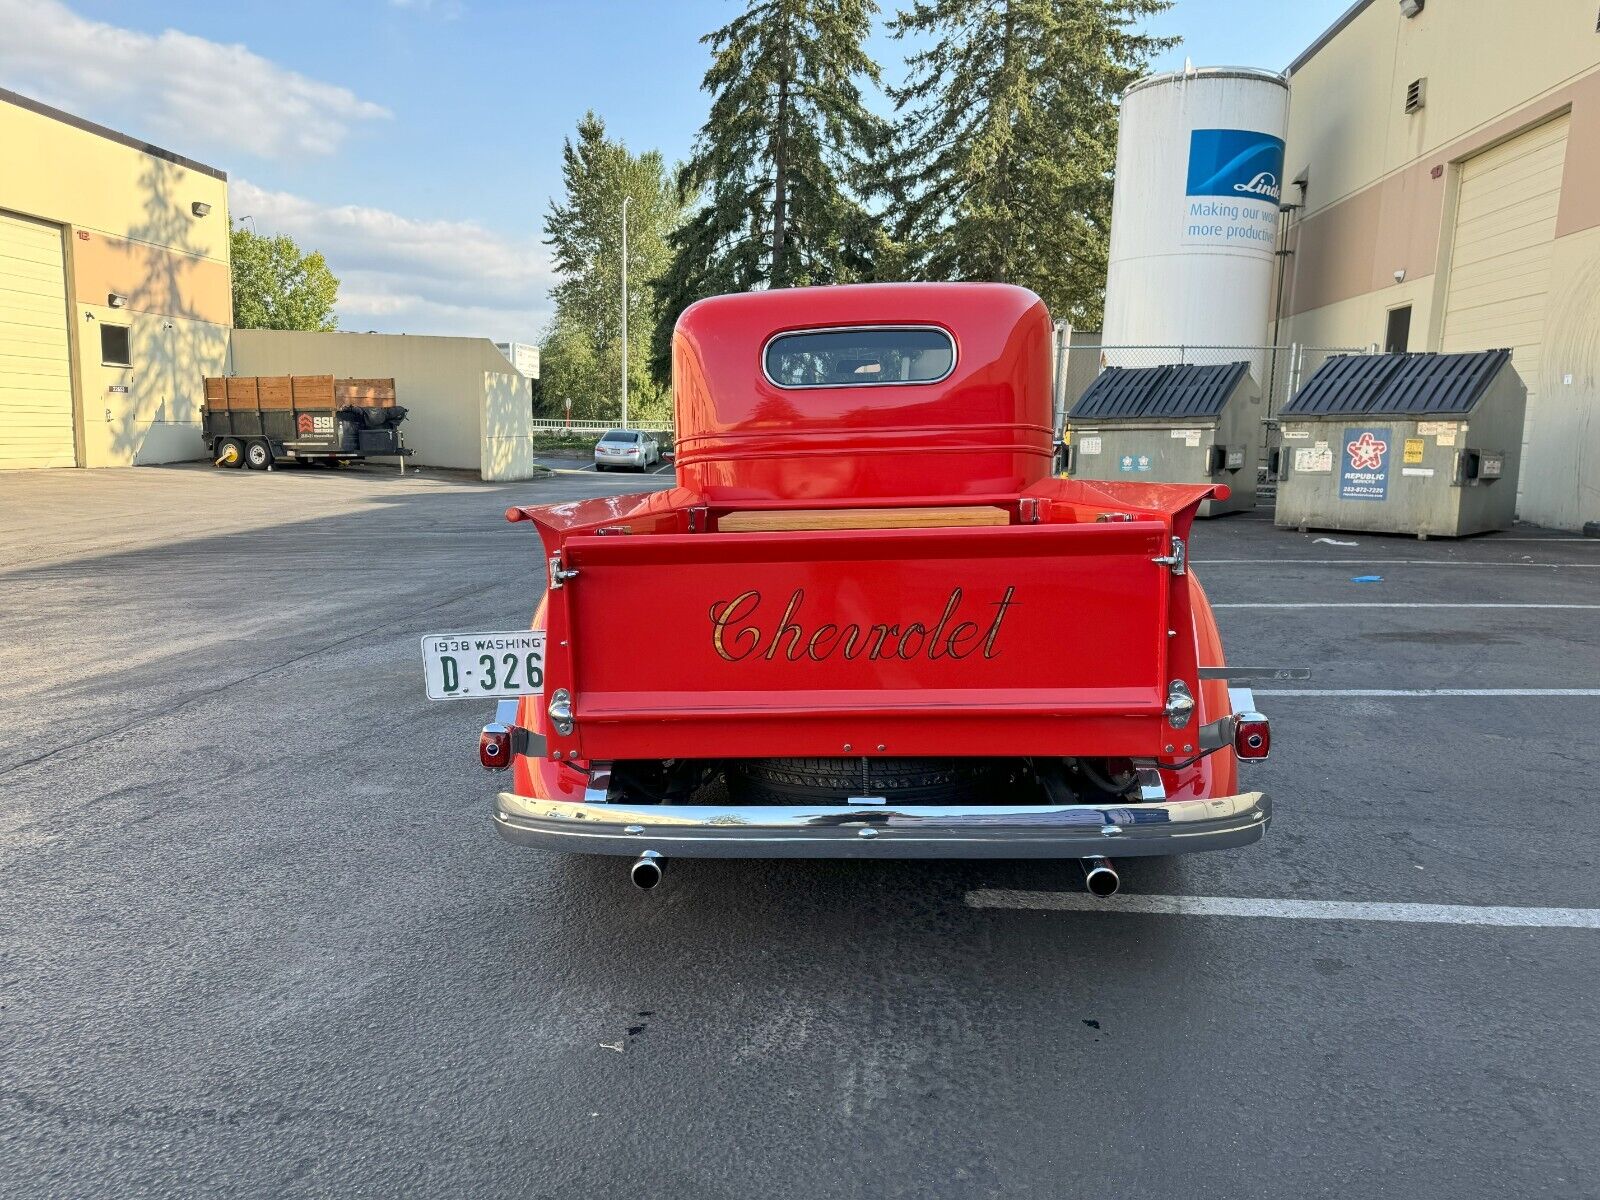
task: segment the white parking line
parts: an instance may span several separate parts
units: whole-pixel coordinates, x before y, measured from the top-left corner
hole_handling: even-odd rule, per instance
[[[1507,567],[1563,569],[1600,569],[1600,563],[1559,563],[1512,561],[1504,562],[1389,559],[1366,557],[1352,557],[1340,559],[1192,559],[1192,565],[1260,565],[1264,566],[1305,565],[1382,568],[1404,566],[1443,567],[1481,567],[1490,568]]]
[[[1389,689],[1267,689],[1255,688],[1253,694],[1259,696],[1341,698],[1467,697],[1510,698],[1587,698],[1600,697],[1600,688],[1565,688],[1531,689],[1491,688],[1477,689],[1453,688]]]
[[[1119,895],[1105,900],[1082,892],[1051,892],[978,889],[966,893],[966,904],[971,908],[1095,913],[1298,919],[1456,925],[1490,927],[1600,929],[1600,909],[1486,906],[1165,895]]]
[[[1339,602],[1244,602],[1212,604],[1212,609],[1460,609],[1539,609],[1562,610],[1600,610],[1600,604],[1501,603],[1497,602],[1469,603]]]

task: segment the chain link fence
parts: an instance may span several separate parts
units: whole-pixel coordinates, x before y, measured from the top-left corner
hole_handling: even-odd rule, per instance
[[[1117,345],[1075,342],[1067,350],[1064,388],[1059,394],[1062,413],[1069,411],[1101,372],[1109,368],[1138,368],[1171,365],[1219,365],[1246,360],[1265,401],[1265,416],[1271,420],[1327,358],[1337,355],[1374,353],[1377,346],[1345,347],[1310,346],[1296,343],[1284,345]]]
[[[1376,345],[1353,347],[1314,346],[1297,343],[1274,345],[1133,345],[1075,341],[1066,348],[1064,386],[1058,380],[1056,422],[1059,436],[1066,414],[1100,374],[1108,368],[1137,368],[1170,365],[1220,365],[1241,361],[1249,363],[1251,375],[1261,390],[1264,404],[1259,445],[1268,452],[1275,443],[1276,415],[1328,358],[1339,355],[1376,353]]]
[[[604,422],[541,418],[534,418],[531,422],[534,432],[548,434],[594,435],[599,436],[611,430],[621,428],[618,422]],[[628,429],[651,433],[673,433],[673,423],[663,421],[636,421],[629,421]]]
[[[1376,345],[1349,347],[1314,346],[1295,343],[1280,345],[1136,345],[1081,342],[1074,338],[1065,355],[1064,387],[1058,382],[1056,394],[1056,418],[1058,435],[1065,416],[1101,372],[1109,368],[1133,368],[1169,365],[1219,365],[1246,360],[1265,401],[1261,445],[1270,447],[1277,414],[1324,361],[1335,355],[1376,353]],[[599,436],[619,426],[617,422],[553,418],[533,418],[533,432],[557,436]],[[651,433],[672,434],[675,429],[671,421],[630,421],[629,428]]]
[[[1137,345],[1096,343],[1074,339],[1065,349],[1064,363],[1058,345],[1057,370],[1064,368],[1055,395],[1057,436],[1062,432],[1066,415],[1102,372],[1111,368],[1140,368],[1170,365],[1221,365],[1241,361],[1247,362],[1264,401],[1259,444],[1263,451],[1259,483],[1263,496],[1271,495],[1270,454],[1276,443],[1277,414],[1326,360],[1337,355],[1363,355],[1377,352],[1376,345],[1349,347],[1314,346],[1297,343],[1281,345]]]

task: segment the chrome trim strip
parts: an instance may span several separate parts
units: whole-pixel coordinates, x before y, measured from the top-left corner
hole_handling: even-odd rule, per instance
[[[771,858],[1065,858],[1166,855],[1241,846],[1260,840],[1271,818],[1271,800],[1263,791],[1215,798],[1115,805],[922,806],[886,808],[834,805],[804,807],[636,805],[551,801],[501,792],[493,804],[496,831],[510,843],[558,851],[633,856],[651,848],[668,857]]]

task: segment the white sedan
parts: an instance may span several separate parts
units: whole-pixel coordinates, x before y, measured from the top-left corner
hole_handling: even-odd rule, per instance
[[[612,467],[631,467],[642,472],[663,460],[659,441],[651,434],[633,430],[612,430],[603,435],[595,447],[595,462],[597,470],[606,470]]]

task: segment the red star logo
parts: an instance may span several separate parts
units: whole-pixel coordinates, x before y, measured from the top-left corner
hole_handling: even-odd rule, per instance
[[[1388,448],[1387,442],[1374,437],[1370,431],[1364,431],[1358,440],[1347,443],[1346,451],[1350,459],[1352,470],[1379,470],[1382,466],[1383,458]]]

